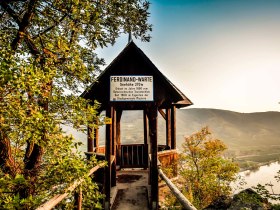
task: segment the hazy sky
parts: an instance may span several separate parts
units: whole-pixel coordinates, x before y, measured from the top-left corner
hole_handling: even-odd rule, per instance
[[[133,40],[153,62],[163,74],[169,78],[194,104],[191,108],[215,108],[243,112],[280,111],[280,0],[152,0],[150,21],[153,25],[152,40],[148,43],[142,43],[137,40]],[[127,35],[117,40],[116,46],[97,51],[100,56],[105,58],[108,64],[120,53],[127,43]]]

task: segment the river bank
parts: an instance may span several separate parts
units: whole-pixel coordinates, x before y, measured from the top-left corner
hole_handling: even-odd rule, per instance
[[[278,173],[280,170],[280,164],[278,161],[274,161],[267,164],[264,164],[252,170],[244,170],[240,172],[239,171],[240,179],[239,183],[238,182],[233,184],[233,190],[234,188],[233,194],[235,194],[239,192],[244,189],[251,188],[253,189],[258,186],[258,184],[265,186],[269,193],[274,194],[280,194],[280,184],[275,178],[275,177]],[[273,204],[280,204],[280,200],[273,200],[269,199],[269,201]],[[240,183],[241,183],[243,184],[241,186]]]
[[[278,160],[272,160],[268,162],[259,162],[261,163],[251,161],[247,161],[247,163],[240,163],[238,160],[237,163],[238,163],[240,168],[240,172],[249,171],[253,172],[258,171],[261,166],[264,166],[269,165],[273,163],[278,162]]]

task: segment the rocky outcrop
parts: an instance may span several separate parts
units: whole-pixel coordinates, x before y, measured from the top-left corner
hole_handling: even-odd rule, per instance
[[[272,209],[272,207],[270,203],[269,203],[267,199],[262,197],[252,189],[249,188],[244,190],[233,196],[233,198],[225,196],[222,196],[215,200],[212,204],[208,206],[205,210],[220,210],[224,209],[229,210],[258,210],[268,210]]]

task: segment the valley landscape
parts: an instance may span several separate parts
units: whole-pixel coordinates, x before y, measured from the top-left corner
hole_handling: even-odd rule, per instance
[[[178,146],[183,140],[182,136],[187,135],[187,136],[204,126],[208,126],[212,132],[213,136],[223,141],[228,146],[228,155],[234,157],[238,160],[258,162],[265,162],[273,160],[277,160],[280,156],[280,113],[278,112],[241,113],[223,110],[211,109],[187,109],[183,110],[178,110],[177,115],[177,135]]]
[[[188,109],[181,109],[177,110],[177,147],[180,151],[181,146],[184,141],[184,136],[188,136],[198,131],[204,126],[208,126],[211,132],[213,137],[222,140],[228,147],[226,156],[236,159],[240,164],[243,167],[249,168],[261,164],[267,163],[271,161],[277,161],[280,157],[280,112],[268,112],[242,113],[224,110],[200,108],[190,108]],[[143,117],[142,111],[124,111],[121,121],[121,140],[123,144],[143,143]],[[165,122],[159,113],[158,120],[158,125],[159,129],[158,140],[159,144],[165,144]],[[72,133],[76,138],[84,143],[83,152],[86,148],[86,135],[74,132],[68,129],[67,133]],[[104,144],[104,128],[100,128],[100,145]]]
[[[191,108],[187,109],[177,109],[177,149],[181,150],[184,137],[192,134],[198,131],[204,126],[208,126],[211,132],[213,137],[221,140],[226,144],[228,149],[225,155],[238,161],[242,168],[251,168],[268,163],[272,161],[277,161],[280,157],[280,112],[266,112],[242,113],[225,110],[201,108]],[[124,111],[121,121],[121,140],[123,144],[143,143],[143,116],[142,111]],[[159,113],[158,120],[158,144],[165,144],[165,122]],[[86,134],[76,132],[69,128],[66,128],[67,133],[71,133],[78,140],[83,142],[85,144],[81,148],[82,151],[86,151]],[[100,145],[104,145],[105,134],[104,127],[101,127],[100,132]]]

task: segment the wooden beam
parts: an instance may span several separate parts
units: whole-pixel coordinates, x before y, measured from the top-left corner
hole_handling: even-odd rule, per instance
[[[112,124],[106,124],[106,133],[105,146],[106,144],[105,153],[105,160],[106,160],[108,165],[105,167],[104,182],[104,187],[105,193],[104,191],[105,196],[104,203],[104,208],[105,210],[109,210],[110,208],[110,202],[111,184],[111,164],[112,144]],[[113,111],[113,107],[109,106],[106,110],[106,117],[108,118],[112,118]]]
[[[149,127],[148,126],[149,123],[148,120],[147,110],[144,110],[143,113],[143,121],[144,137],[144,148],[143,148],[145,152],[143,153],[146,155],[145,159],[148,160],[149,151],[148,136],[149,135],[148,132]],[[144,169],[147,169],[148,166],[148,161],[147,163],[146,161],[145,165],[147,165],[147,167],[144,167]],[[149,182],[150,184],[150,179]]]
[[[95,128],[94,129],[94,146],[97,150],[99,146],[99,127]]]
[[[65,189],[64,193],[56,195],[46,202],[38,207],[36,210],[51,210],[53,208],[64,199],[79,185],[84,181],[83,177],[82,179],[76,180],[74,182],[71,186],[66,189]],[[89,171],[88,176],[92,175],[95,172],[100,168],[104,167],[105,165],[105,163],[104,162],[94,167]]]
[[[116,156],[116,150],[117,146],[116,139],[116,111],[114,108],[112,111],[112,155]],[[113,164],[111,166],[111,186],[116,186],[116,159],[114,159]]]
[[[171,149],[176,149],[176,107],[174,106],[172,106],[171,111]]]
[[[166,110],[166,146],[170,147],[168,148],[171,149],[171,110],[172,109],[168,108]]]
[[[116,155],[116,111],[114,108],[112,111],[112,155]]]
[[[95,126],[94,126],[95,128],[88,126],[88,128],[87,133],[88,133],[87,137],[88,141],[87,142],[88,152],[93,152],[94,148],[95,148],[95,152],[99,146],[99,128]],[[96,121],[96,125],[98,125],[98,118]]]
[[[162,117],[166,120],[166,115],[162,109],[160,109],[158,110]]]
[[[148,111],[144,110],[143,115],[143,121],[144,135],[144,145],[147,145],[148,143],[148,119],[147,112]]]
[[[189,200],[181,193],[178,189],[165,175],[162,171],[163,170],[159,169],[159,175],[165,182],[171,191],[172,193],[177,199],[180,203],[182,205],[183,209],[190,210],[197,210]]]
[[[94,142],[93,144],[94,138],[93,130],[89,125],[87,128],[87,152],[93,152]]]
[[[117,110],[116,113],[116,143],[117,149],[116,160],[116,164],[120,165],[121,151],[121,122],[122,110]]]
[[[75,193],[74,197],[75,201],[75,208],[73,209],[78,210],[82,210],[82,190],[80,189],[79,191]]]
[[[159,208],[158,203],[159,196],[158,185],[158,171],[157,160],[158,162],[157,154],[158,150],[157,143],[157,112],[158,114],[156,105],[149,110],[149,127],[150,133],[149,131],[150,136],[151,152],[150,174],[151,192],[151,208],[152,210],[156,210]]]

